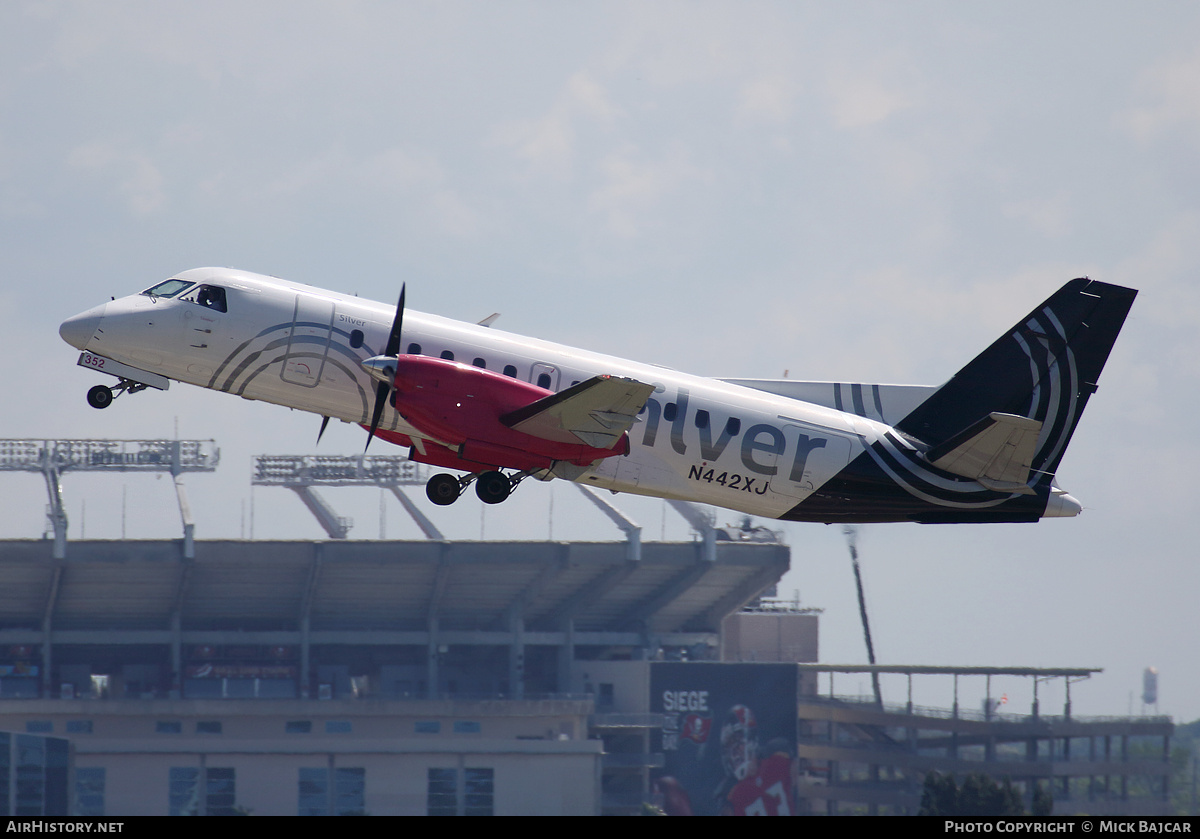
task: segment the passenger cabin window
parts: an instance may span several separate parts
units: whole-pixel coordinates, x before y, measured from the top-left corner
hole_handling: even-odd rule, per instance
[[[484,359],[477,357],[472,362],[473,366],[483,369],[486,369],[486,363]]]
[[[415,342],[409,344],[407,350],[407,354],[412,355],[420,355],[422,352],[422,348],[420,344]]]
[[[726,431],[731,436],[737,436],[740,432],[740,419],[731,416],[726,423]]]
[[[364,334],[362,330],[356,329],[351,331],[349,341],[351,347],[356,349],[362,347],[364,340]]]
[[[543,373],[538,376],[537,382],[537,386],[544,389],[549,389],[551,385],[551,376],[547,373]]]
[[[440,357],[443,359],[454,361],[454,353],[449,350],[445,350],[441,352]]]
[[[179,279],[170,279],[145,290],[141,294],[153,297],[157,297],[170,298],[175,296],[185,289],[190,288],[193,284],[192,282]]]
[[[695,424],[697,428],[707,428],[709,424],[709,412],[706,410],[698,410],[695,419]]]
[[[675,420],[677,409],[676,403],[670,402],[665,405],[663,409],[663,417],[666,421],[671,422]]]
[[[514,365],[508,364],[503,369],[503,373],[505,376],[514,377],[514,379],[517,375],[517,369]]]

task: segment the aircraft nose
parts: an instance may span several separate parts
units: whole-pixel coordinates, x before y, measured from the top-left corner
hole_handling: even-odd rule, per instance
[[[104,315],[107,304],[102,304],[65,320],[60,326],[60,335],[65,342],[78,349],[85,350],[88,344],[94,335]]]

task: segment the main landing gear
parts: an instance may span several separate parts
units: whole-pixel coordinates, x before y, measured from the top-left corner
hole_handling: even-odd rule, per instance
[[[507,499],[518,484],[531,473],[519,472],[508,475],[498,470],[492,470],[465,476],[461,479],[448,473],[439,473],[428,480],[426,488],[427,497],[435,504],[442,506],[448,506],[458,499],[464,489],[471,483],[475,483],[477,497],[486,504],[497,504]]]
[[[120,393],[134,393],[147,389],[149,385],[120,377],[118,384],[114,387],[103,385],[97,385],[88,390],[87,401],[90,406],[97,409],[103,409],[108,407]]]

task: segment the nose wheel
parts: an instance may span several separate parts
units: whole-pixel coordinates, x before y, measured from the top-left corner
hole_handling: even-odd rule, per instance
[[[97,385],[88,390],[87,396],[87,401],[90,406],[97,409],[103,409],[109,406],[115,398],[113,392],[108,386],[102,385]]]
[[[148,385],[120,377],[118,384],[114,387],[103,385],[97,385],[88,390],[87,401],[90,406],[97,409],[107,408],[117,396],[123,393],[134,393],[147,389]]]

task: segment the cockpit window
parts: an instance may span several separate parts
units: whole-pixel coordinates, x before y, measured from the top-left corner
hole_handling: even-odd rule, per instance
[[[171,298],[175,296],[185,289],[193,286],[192,282],[179,279],[170,279],[150,288],[142,292],[142,294],[153,297]]]
[[[227,312],[226,290],[222,287],[209,285],[200,285],[191,293],[182,299],[186,302],[190,302],[221,312]]]

